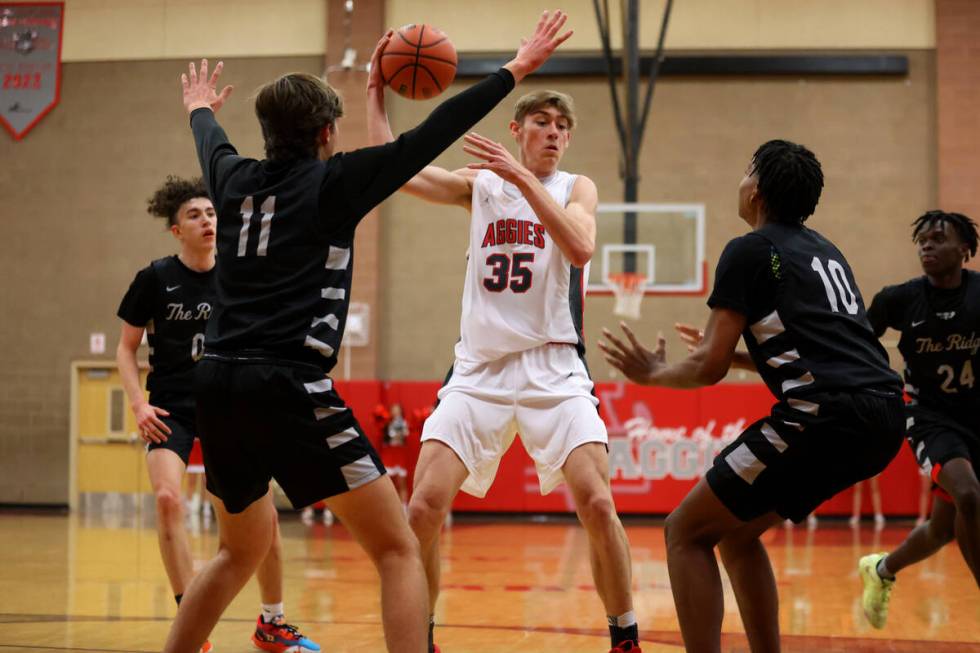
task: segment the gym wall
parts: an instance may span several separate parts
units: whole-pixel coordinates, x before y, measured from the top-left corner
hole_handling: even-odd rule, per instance
[[[89,333],[106,333],[106,359],[114,354],[119,326],[114,310],[137,269],[177,248],[170,234],[145,213],[145,200],[167,173],[197,174],[197,164],[176,81],[190,57],[224,57],[227,82],[236,84],[236,95],[222,113],[221,122],[243,154],[261,156],[261,142],[248,95],[262,83],[289,69],[321,73],[327,44],[329,4],[313,0],[142,0],[67,0],[61,104],[20,143],[0,136],[0,182],[5,251],[1,258],[0,385],[0,503],[67,504],[70,360],[89,358]],[[803,1],[755,0],[734,11],[727,0],[688,0],[675,6],[669,49],[754,52],[806,47],[807,51],[883,49],[911,57],[908,78],[664,78],[658,87],[643,153],[641,200],[700,201],[708,205],[708,260],[714,261],[726,241],[744,230],[734,213],[735,188],[754,147],[774,135],[802,141],[814,149],[824,164],[828,184],[813,225],[839,242],[854,266],[865,295],[916,272],[906,226],[917,213],[936,203],[936,74],[931,1],[839,3],[836,19],[813,17]],[[466,243],[466,213],[396,196],[380,211],[377,262],[357,267],[358,283],[380,286],[374,367],[355,366],[354,377],[406,380],[440,378],[451,361],[451,348],[458,334],[459,300]],[[427,0],[390,0],[385,7],[391,25],[422,19],[444,26],[463,52],[512,48],[546,3],[500,2],[463,6]],[[617,148],[605,79],[531,79],[522,91],[556,85],[575,96],[582,119],[564,168],[593,177],[604,201],[621,198]],[[703,299],[647,299],[639,334],[648,340],[676,320],[703,321]],[[591,1],[565,2],[578,32],[568,47],[593,51],[597,44]],[[388,107],[396,130],[414,125],[433,105],[392,98]],[[588,300],[586,319],[588,342],[594,343],[601,325],[611,323],[611,298]],[[643,3],[643,47],[652,47],[659,21],[659,2]],[[504,140],[511,101],[477,127],[482,133]],[[438,161],[453,168],[468,160],[456,146]],[[600,381],[610,376],[593,349],[589,361]],[[356,120],[348,119],[350,142],[357,141]],[[358,0],[359,11],[381,1]],[[472,24],[495,25],[493,30],[470,28]],[[856,31],[855,24],[880,28]]]

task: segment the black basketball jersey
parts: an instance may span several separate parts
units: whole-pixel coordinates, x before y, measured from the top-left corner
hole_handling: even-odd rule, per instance
[[[913,402],[928,408],[976,422],[980,404],[980,386],[975,379],[975,371],[980,371],[980,273],[963,269],[962,284],[954,289],[940,289],[933,287],[924,275],[898,285],[886,287],[875,296],[868,313],[875,332],[880,336],[888,326],[900,332],[899,349],[905,361],[905,388]]]
[[[202,170],[218,215],[217,254],[217,300],[206,338],[209,355],[257,354],[315,363],[328,373],[336,363],[349,306],[354,255],[354,231],[362,217],[411,178],[494,107],[515,85],[510,72],[502,69],[440,105],[422,124],[388,144],[335,155],[327,161],[308,159],[286,161],[249,159],[238,155],[209,109],[198,109],[190,116]]]
[[[175,255],[156,260],[138,272],[119,306],[117,315],[131,325],[146,328],[151,370],[147,379],[147,389],[151,392],[192,392],[194,363],[202,356],[205,336],[205,326],[211,313],[214,300],[214,286],[215,270],[197,272],[188,268]]]
[[[745,312],[748,321],[743,337],[759,373],[773,394],[792,408],[816,415],[820,406],[807,398],[824,392],[865,390],[897,397],[901,388],[899,376],[889,367],[886,353],[872,332],[854,276],[845,258],[835,246],[817,232],[803,226],[776,223],[767,225],[729,243],[719,263],[715,289],[709,302],[711,306],[726,306]],[[740,260],[738,264],[762,271],[770,278],[772,284],[754,283],[744,290],[746,310],[726,300],[732,293],[725,291],[726,278],[734,260],[752,257],[750,261]]]

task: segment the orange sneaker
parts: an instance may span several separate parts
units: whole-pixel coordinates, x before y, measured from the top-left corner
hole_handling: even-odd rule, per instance
[[[210,641],[205,641],[200,650],[200,653],[212,653],[214,650],[214,648]]]
[[[256,629],[251,639],[254,645],[259,649],[273,653],[316,653],[320,652],[320,646],[300,633],[296,627],[286,623],[281,617],[267,624],[260,615],[257,620]]]

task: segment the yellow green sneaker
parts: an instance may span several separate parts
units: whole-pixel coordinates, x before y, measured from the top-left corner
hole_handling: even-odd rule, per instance
[[[859,573],[863,583],[862,607],[865,615],[869,622],[874,628],[879,629],[884,628],[887,618],[891,591],[895,581],[881,578],[877,571],[878,562],[886,557],[887,553],[876,553],[862,557],[859,562]]]

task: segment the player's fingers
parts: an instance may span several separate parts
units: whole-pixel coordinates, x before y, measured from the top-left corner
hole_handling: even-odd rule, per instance
[[[606,349],[608,350],[604,350],[604,357],[608,362],[621,371],[625,371],[629,366],[628,359],[622,353],[613,351]]]
[[[197,73],[196,68],[194,62],[189,62],[188,77],[190,85],[197,85]]]
[[[490,164],[486,163],[471,163],[466,166],[468,169],[479,170],[490,169]]]
[[[168,416],[171,414],[165,409],[157,407],[152,407],[155,412],[157,415]]]
[[[622,367],[620,363],[608,356],[604,356],[607,363],[611,366],[621,371],[622,371]]]
[[[182,85],[183,89],[186,91],[189,85],[188,78],[186,73],[181,73],[180,78]]]
[[[554,15],[549,25],[548,34],[549,37],[553,38],[558,32],[567,20],[567,16],[559,10]]]
[[[153,416],[148,421],[147,425],[155,430],[163,433],[170,434],[172,430],[164,422],[157,418],[158,417]]]
[[[223,62],[219,61],[216,65],[210,77],[209,82],[209,86],[216,87],[219,78],[223,68]]]
[[[573,30],[569,30],[568,32],[554,40],[553,44],[556,48],[566,41],[572,36],[574,32]]]
[[[666,346],[666,339],[661,331],[658,331],[657,338],[657,346],[656,353],[660,354],[665,352]]]
[[[158,443],[166,441],[166,438],[157,430],[150,424],[148,424],[142,429],[148,439],[154,443]]]
[[[541,33],[545,28],[547,24],[549,17],[549,11],[545,10],[540,17],[535,29],[535,34]]]
[[[471,155],[485,160],[490,161],[492,157],[487,153],[477,148],[464,145],[463,148],[464,152]]]
[[[634,333],[626,323],[621,321],[620,326],[626,335],[633,347],[635,351],[647,352],[649,351],[636,337]]]
[[[223,88],[219,95],[219,101],[223,102],[232,94],[234,86],[228,85]]]
[[[629,350],[623,342],[621,341],[610,331],[607,328],[603,327],[602,331],[605,338],[614,346],[621,351],[628,352]]]
[[[481,135],[481,134],[474,132],[470,132],[464,136],[464,140],[467,140],[476,144],[480,144],[488,147],[499,146],[499,145],[490,139]]]
[[[205,82],[205,80],[208,80],[208,68],[209,68],[207,59],[203,59],[202,58],[198,75],[201,82]]]

